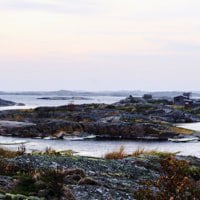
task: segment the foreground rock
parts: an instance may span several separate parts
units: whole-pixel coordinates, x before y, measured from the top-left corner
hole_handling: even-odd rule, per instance
[[[200,179],[200,159],[189,157],[176,157],[169,155],[157,154],[155,155],[141,155],[138,157],[130,157],[119,160],[111,160],[81,157],[70,157],[39,155],[24,155],[14,158],[1,160],[0,165],[4,167],[9,165],[0,177],[0,188],[3,192],[1,199],[7,199],[12,191],[23,199],[53,199],[58,200],[62,199],[81,200],[92,200],[96,199],[103,200],[115,199],[117,200],[150,199],[145,197],[146,194],[153,195],[151,199],[158,199],[164,190],[165,196],[161,199],[167,200],[171,197],[180,197],[187,193],[189,199],[196,199],[200,193],[199,187],[197,183]],[[183,191],[177,193],[173,191],[167,186],[168,182],[173,187],[179,187],[179,182],[175,182],[171,179],[174,178],[182,184]],[[149,181],[157,183],[159,179],[160,185],[164,176],[166,183],[160,186],[151,186]],[[194,189],[188,182],[184,182],[187,175],[187,181],[192,182]],[[144,191],[148,182],[148,190]],[[167,171],[164,170],[167,165]],[[19,173],[17,177],[15,173]],[[198,191],[194,192],[195,188]],[[12,176],[8,174],[13,174]]]

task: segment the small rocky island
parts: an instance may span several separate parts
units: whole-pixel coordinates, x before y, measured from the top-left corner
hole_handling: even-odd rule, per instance
[[[12,136],[33,138],[38,137],[44,138],[50,136],[55,138],[60,137],[58,138],[73,136],[84,137],[92,135],[95,135],[97,140],[110,139],[108,140],[119,139],[127,139],[134,140],[138,139],[153,140],[168,140],[168,138],[187,137],[194,135],[198,137],[200,135],[196,132],[177,127],[173,124],[178,123],[200,122],[200,108],[199,104],[189,107],[185,107],[185,105],[179,105],[173,104],[173,101],[162,99],[153,99],[146,95],[142,98],[136,98],[131,96],[114,104],[84,104],[80,105],[70,104],[65,106],[53,107],[40,107],[35,109],[0,111],[0,135],[5,136]]]
[[[0,99],[0,107],[9,106],[24,106],[24,104],[22,103],[18,103],[6,100]]]
[[[60,100],[72,100],[70,101],[77,100],[91,100],[91,98],[83,97],[72,97],[58,96],[54,96],[52,97],[41,97],[36,99],[41,100],[55,100],[53,101]]]

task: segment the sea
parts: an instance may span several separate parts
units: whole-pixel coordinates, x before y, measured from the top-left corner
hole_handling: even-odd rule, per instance
[[[195,141],[184,143],[176,143],[169,141],[158,142],[156,141],[132,141],[128,140],[118,141],[111,141],[81,140],[68,139],[62,140],[48,140],[42,139],[20,138],[6,137],[0,136],[0,147],[16,150],[22,145],[19,143],[25,143],[25,145],[27,152],[38,151],[43,151],[49,147],[58,151],[68,150],[72,150],[75,155],[97,157],[102,157],[109,152],[118,150],[122,146],[124,146],[126,152],[131,153],[136,150],[141,149],[148,150],[152,150],[172,152],[176,153],[180,155],[200,157],[200,141]],[[70,103],[78,104],[101,103],[111,104],[125,98],[121,96],[120,97],[114,96],[87,96],[88,100],[41,100],[41,95],[0,95],[0,98],[3,99],[25,104],[25,106],[0,107],[0,110],[17,109],[23,109],[34,108],[42,106],[55,106],[66,105]],[[200,123],[193,123],[189,124],[179,124],[178,126],[195,130],[200,132]]]
[[[65,100],[44,100],[39,98],[45,97],[49,97],[49,96],[33,95],[16,95],[12,94],[14,95],[0,95],[1,100],[2,99],[25,104],[25,106],[16,106],[0,107],[0,110],[20,109],[24,109],[33,108],[44,106],[56,106],[67,105],[71,103],[76,104],[83,104],[98,103],[102,103],[111,104],[120,101],[120,100],[126,98],[122,96],[85,96],[84,97],[82,101],[80,95],[80,100],[73,99]],[[59,96],[50,96],[52,98],[53,97],[61,97]],[[88,99],[84,99],[84,98],[86,98]],[[69,98],[71,97],[70,95]]]

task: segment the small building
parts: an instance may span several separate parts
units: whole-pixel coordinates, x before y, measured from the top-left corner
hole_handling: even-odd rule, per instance
[[[151,94],[144,94],[143,97],[143,99],[147,100],[151,100],[153,98]]]
[[[183,96],[188,98],[189,100],[192,94],[191,92],[185,92],[184,91]]]
[[[192,106],[193,104],[193,100],[190,99],[191,93],[183,93],[183,95],[181,95],[174,97],[174,103],[175,105],[179,105],[184,106],[188,108]]]
[[[177,105],[184,105],[186,100],[188,100],[188,98],[182,95],[174,97],[174,104]]]

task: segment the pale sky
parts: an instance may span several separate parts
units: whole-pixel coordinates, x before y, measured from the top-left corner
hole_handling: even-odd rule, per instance
[[[160,0],[0,0],[0,90],[8,91],[31,90],[57,90],[61,89],[76,90],[179,90],[200,90],[200,0],[170,0],[166,1]]]

